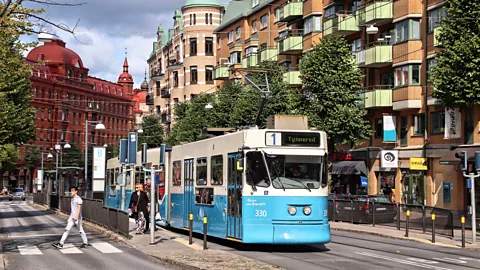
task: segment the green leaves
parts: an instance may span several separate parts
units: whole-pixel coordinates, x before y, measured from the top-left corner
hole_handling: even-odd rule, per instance
[[[471,106],[480,104],[480,20],[480,2],[476,1],[460,0],[447,0],[446,11],[447,15],[440,24],[437,38],[445,49],[436,51],[436,58],[437,64],[431,68],[430,76],[430,80],[433,84],[432,92],[432,96],[438,99],[441,105],[449,108]]]
[[[41,153],[36,146],[33,146],[25,151],[23,155],[22,161],[24,162],[25,166],[31,170],[36,167],[40,165],[41,165]]]
[[[364,121],[365,111],[358,101],[361,100],[360,93],[364,90],[361,82],[363,78],[362,72],[356,65],[349,46],[348,42],[342,37],[331,35],[325,38],[311,50],[304,54],[300,67],[301,75],[304,91],[309,93],[310,99],[304,101],[305,114],[309,116],[309,125],[317,128],[326,132],[329,140],[329,151],[333,151],[334,143],[342,144],[350,142],[357,145],[361,143],[361,139],[370,137],[371,131],[368,121]]]
[[[141,128],[144,131],[138,135],[139,145],[140,148],[143,143],[147,143],[147,148],[155,148],[160,147],[163,141],[164,131],[163,127],[161,123],[161,119],[156,115],[149,115],[144,117],[143,118]]]

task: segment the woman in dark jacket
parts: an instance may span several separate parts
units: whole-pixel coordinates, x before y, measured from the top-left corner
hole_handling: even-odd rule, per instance
[[[132,193],[129,205],[129,211],[132,211],[133,218],[135,218],[137,226],[137,234],[141,234],[144,233],[145,227],[144,229],[145,220],[148,216],[148,198],[146,192],[143,191],[143,186],[140,184],[136,184],[135,188],[135,192]],[[134,210],[136,205],[136,211]]]

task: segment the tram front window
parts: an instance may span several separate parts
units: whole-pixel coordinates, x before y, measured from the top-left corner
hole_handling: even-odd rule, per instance
[[[262,152],[254,151],[256,152],[248,152],[246,156],[247,160],[247,180],[248,184],[254,187],[257,186],[262,187],[266,187],[270,186],[270,180],[268,176],[267,169],[265,165],[264,157]]]
[[[317,189],[320,187],[322,162],[322,158],[318,156],[296,156],[274,155],[265,154],[265,158],[272,181],[273,187],[280,189],[294,189],[305,188],[310,190],[311,188]]]

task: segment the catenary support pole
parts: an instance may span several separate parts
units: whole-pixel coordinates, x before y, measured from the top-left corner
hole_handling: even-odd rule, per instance
[[[155,221],[155,212],[156,208],[155,201],[155,169],[152,165],[151,170],[151,175],[150,196],[150,245],[154,245],[155,243],[155,230],[156,226]]]

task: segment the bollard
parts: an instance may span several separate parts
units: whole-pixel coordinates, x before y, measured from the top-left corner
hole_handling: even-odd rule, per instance
[[[462,248],[465,248],[465,217],[463,216],[461,217],[462,231]]]
[[[406,232],[405,237],[409,237],[409,230],[410,214],[410,210],[407,210],[406,215]]]
[[[192,239],[193,223],[193,215],[191,212],[189,215],[189,245],[192,245],[193,241]]]
[[[400,204],[397,202],[396,206],[397,205],[396,209],[397,211],[397,230],[400,230],[401,229],[400,222],[401,221],[400,216]]]
[[[376,211],[375,207],[375,203],[373,201],[372,203],[372,207],[373,215],[372,219],[373,223],[373,227],[375,227],[376,220],[375,217]]]
[[[432,243],[435,243],[435,214],[432,214],[432,218],[431,216],[432,220]]]
[[[204,234],[203,249],[206,250],[207,248],[207,219],[206,215],[203,219],[204,225]]]

